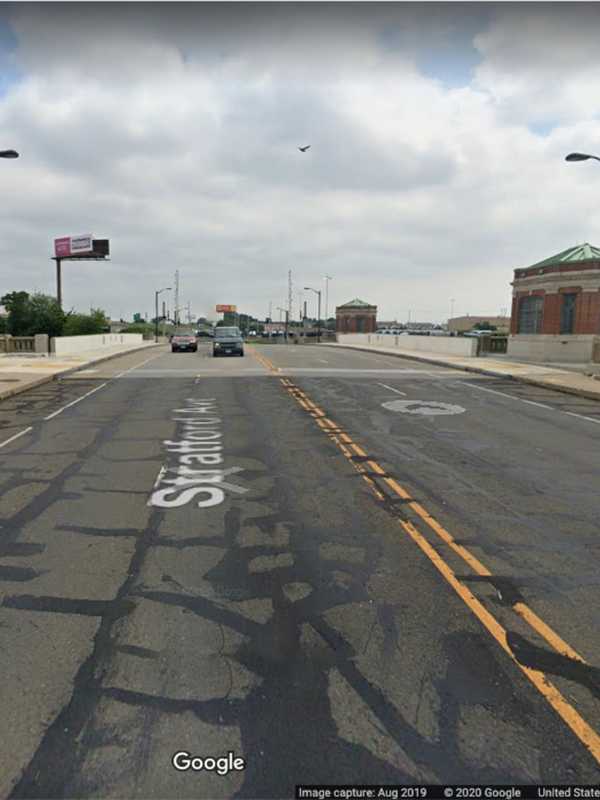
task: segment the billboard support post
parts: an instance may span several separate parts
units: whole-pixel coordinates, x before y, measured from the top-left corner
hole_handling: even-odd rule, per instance
[[[103,261],[110,261],[108,257],[110,252],[108,239],[96,240],[90,233],[79,236],[60,237],[54,240],[54,248],[55,254],[52,258],[56,263],[56,292],[58,305],[62,309],[62,274],[61,269],[63,260],[72,261],[84,261],[88,260]]]
[[[61,268],[61,258],[57,257],[56,259],[56,273],[57,295],[57,301],[58,305],[62,310],[62,291]]]

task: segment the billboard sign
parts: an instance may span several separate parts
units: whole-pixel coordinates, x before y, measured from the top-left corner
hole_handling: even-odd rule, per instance
[[[235,305],[216,305],[216,311],[219,313],[236,313],[237,311],[237,306]]]
[[[67,257],[87,254],[93,252],[93,238],[92,234],[84,234],[75,236],[61,237],[54,240],[55,250],[55,257]]]

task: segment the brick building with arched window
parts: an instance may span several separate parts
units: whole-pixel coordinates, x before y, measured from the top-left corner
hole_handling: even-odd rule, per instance
[[[511,333],[508,344],[508,355],[548,361],[600,361],[600,249],[587,243],[571,248],[526,268],[514,269]]]

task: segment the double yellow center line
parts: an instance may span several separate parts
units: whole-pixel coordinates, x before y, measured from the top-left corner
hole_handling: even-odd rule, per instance
[[[520,663],[508,643],[506,630],[456,575],[450,566],[410,521],[398,519],[400,526],[422,551],[497,642],[587,748],[596,761],[600,764],[600,736],[581,716],[541,670],[534,669]],[[373,474],[397,496],[447,545],[478,575],[492,578],[492,573],[465,547],[457,543],[450,533],[419,503],[412,499],[410,493],[394,479],[390,477],[377,461],[368,458],[367,453],[297,386],[287,378],[280,378],[283,387],[314,420],[319,427],[336,445],[368,484],[379,499],[385,500],[386,496],[373,478]],[[566,658],[585,664],[585,660],[524,602],[518,601],[512,604],[512,609],[557,652]],[[277,368],[265,358],[263,364],[273,371]],[[362,460],[358,462],[354,456],[359,456]]]

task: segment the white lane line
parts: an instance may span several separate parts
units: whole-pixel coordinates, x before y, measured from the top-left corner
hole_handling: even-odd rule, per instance
[[[460,381],[456,382],[471,388],[473,388],[495,394],[501,396],[524,403],[540,407],[549,410],[556,411],[556,409],[551,406],[533,401],[528,400],[498,391],[472,384]]]
[[[0,444],[0,448],[3,447],[8,444],[34,429],[31,427],[29,427],[14,435]]]
[[[151,361],[155,360],[163,355],[163,353],[159,354],[147,359],[144,361],[129,368],[114,376],[115,379],[119,378],[128,373],[150,362]]]
[[[574,417],[580,418],[597,424],[600,424],[600,419],[593,418],[572,412],[565,411],[561,413],[563,413]]]
[[[107,385],[108,381],[98,386],[93,389],[87,393],[47,416],[43,418],[45,422],[55,417],[61,413],[65,410],[75,405]]]
[[[386,375],[393,376],[397,375],[402,376],[409,375],[417,377],[455,377],[456,373],[442,370],[438,371],[428,370],[429,371],[405,369],[400,370],[376,368],[374,369],[352,368],[312,367],[296,367],[290,366],[280,368],[295,373],[313,372],[335,374],[341,373],[355,375],[367,375],[376,374],[381,376]]]
[[[382,383],[377,384],[391,391],[403,396],[407,396],[406,393],[400,391],[392,387]]]
[[[327,364],[330,363],[326,360],[322,359],[318,359],[319,362],[322,363]]]

